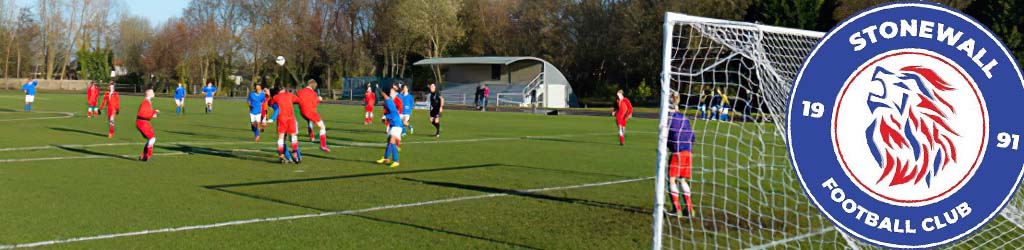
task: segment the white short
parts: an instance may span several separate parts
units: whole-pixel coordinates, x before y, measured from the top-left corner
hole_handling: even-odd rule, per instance
[[[205,103],[207,104],[211,104],[213,103],[213,99],[215,98],[211,97],[205,97]]]
[[[26,95],[25,98],[25,102],[34,102],[34,95]]]
[[[176,106],[182,106],[184,101],[183,99],[174,99]]]
[[[388,135],[389,135],[397,139],[397,140],[401,140],[402,132],[403,134],[403,129],[400,127],[390,127],[388,130]]]
[[[261,122],[262,115],[260,114],[250,114],[250,122],[252,123]]]

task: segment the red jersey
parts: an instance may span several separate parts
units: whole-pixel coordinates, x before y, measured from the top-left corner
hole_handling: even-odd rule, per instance
[[[372,91],[368,91],[365,95],[364,102],[367,107],[371,107],[375,105],[376,100],[376,96],[375,95]]]
[[[293,94],[285,92],[286,93],[280,93],[274,96],[268,104],[272,105],[277,103],[278,107],[278,120],[283,121],[288,118],[294,122],[295,116],[293,106],[298,97]]]
[[[631,116],[633,111],[633,108],[629,100],[629,99],[624,97],[622,100],[617,103],[616,115],[617,119],[622,120],[623,120]]]
[[[143,100],[139,108],[139,110],[137,114],[137,119],[142,120],[147,120],[147,121],[152,119],[156,116],[156,112],[155,111],[152,107],[151,101],[148,99],[143,99]]]
[[[107,109],[108,114],[113,115],[118,111],[119,111],[120,105],[119,95],[118,92],[108,92],[104,94],[102,102],[100,108],[101,110],[105,106]]]
[[[87,89],[87,105],[90,106],[97,106],[99,99],[100,92],[97,86],[93,85]]]
[[[401,98],[396,98],[391,98],[395,104],[397,109],[397,111],[400,115],[402,112],[402,105]],[[384,108],[383,109],[383,114],[386,115],[390,113],[390,112],[386,107]],[[382,102],[382,106],[386,105],[384,104],[386,103]]]
[[[269,106],[270,96],[269,94],[264,93],[266,97],[266,98],[263,99],[261,111],[264,116],[268,111]]]
[[[305,113],[308,112],[315,112],[317,105],[320,104],[320,99],[316,92],[310,88],[303,88],[297,92],[298,102],[301,112]]]

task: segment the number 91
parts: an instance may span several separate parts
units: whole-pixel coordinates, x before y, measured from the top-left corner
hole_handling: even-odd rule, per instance
[[[1012,134],[1004,132],[1000,132],[1002,133],[997,134],[997,139],[998,143],[995,145],[999,148],[1010,148],[1013,150],[1018,150],[1019,140],[1020,136],[1016,134]]]

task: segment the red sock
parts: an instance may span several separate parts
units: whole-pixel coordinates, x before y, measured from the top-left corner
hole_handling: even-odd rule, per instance
[[[620,144],[624,144],[624,136],[620,135],[619,137],[620,141]]]
[[[283,145],[279,145],[278,148],[279,155],[280,154],[284,154],[285,152],[285,147]]]
[[[676,212],[681,212],[681,207],[679,199],[678,193],[670,193],[671,198]]]
[[[401,147],[401,141],[396,141],[396,147]]]
[[[91,111],[87,111],[87,117],[91,117],[90,118],[92,117],[92,112]]]
[[[147,146],[147,150],[146,159],[148,159],[152,157],[153,153],[153,146]]]
[[[114,126],[112,125],[109,126],[109,130],[108,134],[110,135],[113,135],[114,133]]]
[[[691,213],[693,212],[693,208],[692,201],[690,195],[684,195],[684,197],[687,207],[688,211]],[[676,201],[676,202],[678,206],[678,201]]]
[[[321,147],[325,147],[327,146],[326,143],[326,135],[320,135],[320,143]]]
[[[290,145],[292,145],[293,152],[298,152],[299,147],[298,143],[294,143],[294,142]]]

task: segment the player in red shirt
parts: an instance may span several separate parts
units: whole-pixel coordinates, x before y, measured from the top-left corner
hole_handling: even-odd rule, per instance
[[[150,120],[156,117],[160,110],[154,110],[152,106],[151,100],[155,95],[153,89],[147,89],[145,92],[145,99],[141,102],[137,116],[136,124],[138,129],[141,134],[147,141],[143,149],[140,157],[140,161],[149,161],[153,153],[153,149],[156,139]]]
[[[624,146],[625,138],[625,130],[627,122],[632,116],[633,108],[628,98],[624,97],[624,94],[622,90],[618,90],[616,94],[617,96],[617,101],[613,115],[616,117],[616,121],[618,128],[620,146]]]
[[[100,96],[100,91],[98,87],[94,81],[90,81],[90,85],[87,89],[87,117],[92,118],[94,114],[99,115],[98,103]]]
[[[119,113],[120,107],[120,103],[119,94],[120,93],[116,92],[114,83],[111,81],[108,92],[104,94],[102,102],[100,106],[101,111],[105,107],[107,108],[107,112],[109,127],[108,138],[112,138],[114,134],[115,130],[115,116]]]
[[[285,156],[285,148],[284,143],[285,135],[290,135],[292,148],[291,157],[297,164],[300,160],[298,155],[299,149],[297,135],[297,122],[294,112],[293,105],[298,98],[296,95],[289,93],[286,89],[281,88],[276,96],[274,96],[269,103],[271,105],[277,105],[277,119],[278,147],[279,157],[283,163],[289,162]]]
[[[364,96],[365,112],[365,116],[364,125],[368,125],[372,123],[374,106],[376,101],[376,95],[373,93],[372,88],[368,83],[366,91]]]
[[[263,133],[265,128],[267,124],[274,121],[269,120],[272,114],[273,113],[269,113],[270,109],[269,104],[271,97],[271,92],[269,88],[262,88],[265,98],[262,107],[261,117],[260,132]]]
[[[325,152],[330,152],[330,150],[327,146],[326,141],[327,140],[326,135],[327,129],[322,119],[316,110],[317,106],[321,103],[322,99],[316,92],[317,84],[315,80],[311,79],[307,82],[307,86],[296,92],[300,102],[298,102],[300,110],[302,116],[307,122],[308,131],[311,141],[313,141],[313,124],[316,124],[319,129],[320,149]]]

